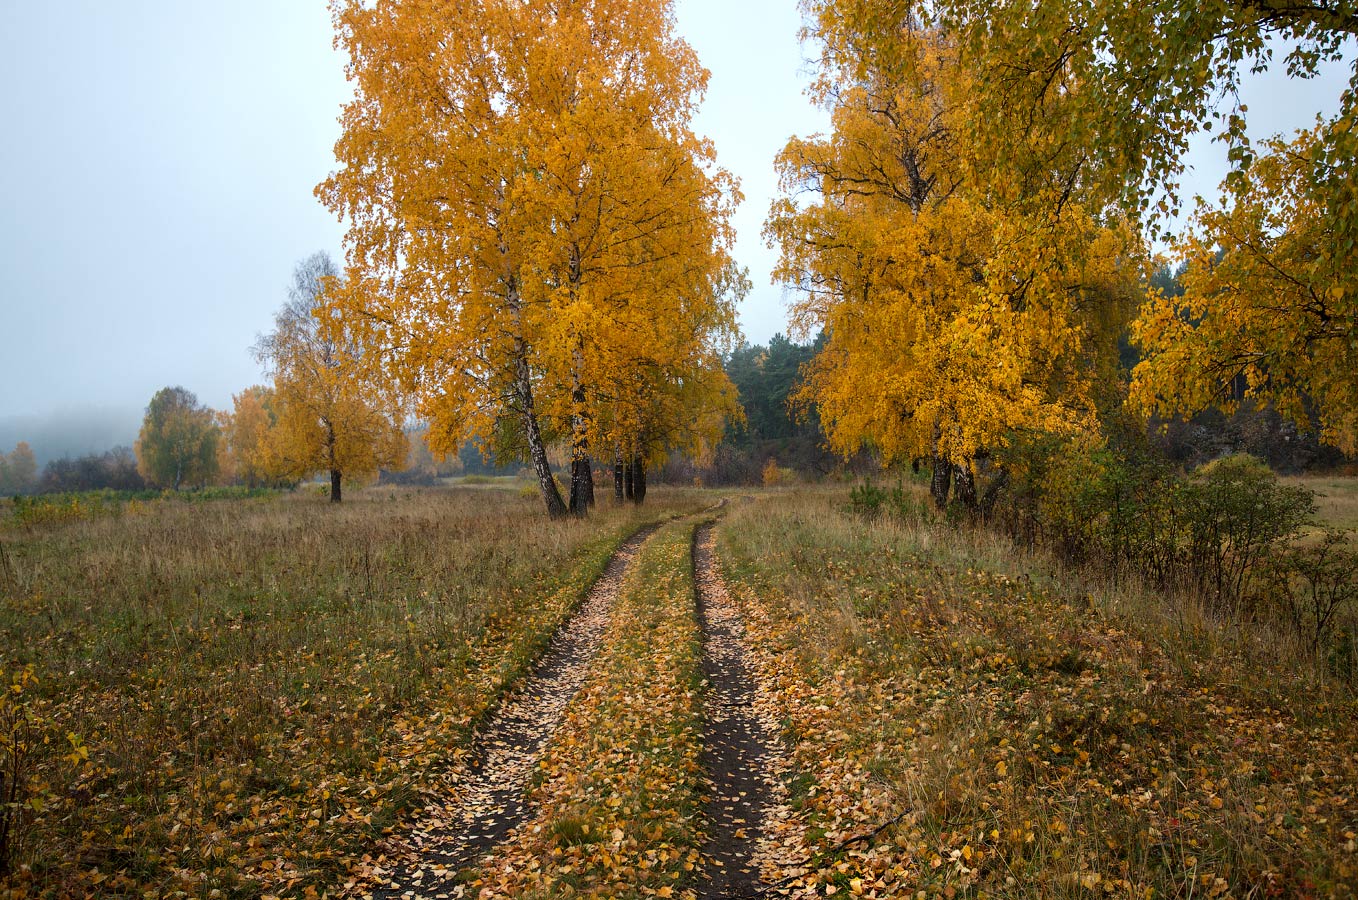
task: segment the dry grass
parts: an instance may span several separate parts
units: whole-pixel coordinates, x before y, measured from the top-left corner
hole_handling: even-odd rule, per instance
[[[1350,692],[1269,645],[1267,632],[1222,630],[1195,607],[1132,588],[1104,589],[1017,553],[1004,540],[920,523],[870,522],[846,514],[846,491],[776,495],[735,510],[721,529],[723,555],[782,675],[790,737],[807,778],[798,788],[810,846],[820,854],[807,881],[886,897],[892,893],[955,896],[1352,896],[1358,881],[1358,704]],[[897,815],[902,819],[863,843],[837,844]]]
[[[1358,529],[1358,477],[1332,476],[1295,476],[1281,479],[1287,484],[1305,487],[1316,493],[1317,511],[1317,523],[1326,527],[1345,529]]]
[[[35,527],[0,526],[6,566],[0,568],[0,659],[7,672],[31,663],[40,681],[29,701],[48,721],[36,771],[47,784],[46,805],[30,817],[16,890],[55,896],[257,896],[269,890],[297,894],[335,879],[370,840],[410,808],[464,742],[469,728],[542,646],[622,536],[643,520],[702,505],[695,494],[657,490],[643,511],[604,504],[588,522],[549,523],[535,502],[505,491],[375,489],[356,493],[338,509],[313,496],[192,504],[162,500],[136,506],[120,516]],[[84,741],[90,759],[62,759],[67,731]]]

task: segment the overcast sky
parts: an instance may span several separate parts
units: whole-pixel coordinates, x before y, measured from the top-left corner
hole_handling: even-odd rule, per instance
[[[176,0],[0,0],[0,323],[0,425],[36,428],[37,420],[98,410],[127,424],[129,438],[152,392],[179,383],[216,408],[229,406],[231,394],[261,379],[248,349],[282,301],[293,263],[318,249],[340,253],[342,229],[314,198],[313,188],[332,169],[339,108],[348,93],[324,0],[234,0],[225,4]],[[795,0],[678,0],[679,28],[713,74],[697,130],[715,139],[721,163],[740,177],[747,201],[738,215],[739,255],[755,286],[741,313],[745,336],[758,344],[786,327],[782,290],[768,283],[774,254],[763,246],[760,229],[776,186],[771,160],[790,135],[822,131],[827,120],[803,95],[808,69],[797,35],[800,22]],[[1334,103],[1346,73],[1338,68],[1319,83],[1285,86],[1279,78],[1256,87],[1246,96],[1258,134],[1295,128]],[[1204,174],[1192,186],[1208,192],[1224,171],[1210,152],[1194,156]],[[91,436],[92,451],[106,439]]]

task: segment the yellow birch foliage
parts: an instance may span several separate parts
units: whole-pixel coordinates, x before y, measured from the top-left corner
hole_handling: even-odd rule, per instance
[[[1350,252],[1334,253],[1335,220],[1317,186],[1316,167],[1323,164],[1320,131],[1309,131],[1290,142],[1275,140],[1246,173],[1226,181],[1224,201],[1216,205],[1200,204],[1193,228],[1178,247],[1187,263],[1184,296],[1175,298],[1152,292],[1135,326],[1135,336],[1147,358],[1136,368],[1131,396],[1147,412],[1192,413],[1214,404],[1231,410],[1242,395],[1270,400],[1282,414],[1303,425],[1317,425],[1322,438],[1349,453],[1358,452],[1358,299]]]
[[[925,18],[953,36],[968,57],[976,77],[965,122],[966,134],[982,167],[1022,167],[1036,143],[1057,141],[1088,158],[1087,186],[1107,198],[1120,197],[1139,211],[1164,213],[1177,204],[1186,151],[1195,133],[1214,132],[1229,146],[1233,171],[1247,171],[1253,153],[1246,131],[1249,110],[1239,102],[1238,89],[1248,71],[1283,70],[1290,78],[1314,77],[1325,63],[1352,59],[1352,39],[1357,24],[1352,2],[1286,3],[1275,0],[1144,0],[1132,4],[1121,0],[891,0],[807,0],[811,10],[839,9],[851,35],[876,56],[890,54],[891,36],[915,18]],[[1351,131],[1358,71],[1352,69],[1349,82],[1338,98],[1340,110],[1319,136],[1320,154],[1335,163],[1353,159],[1355,138]],[[1358,205],[1353,183],[1335,168],[1320,179],[1327,205],[1340,212],[1346,239],[1353,234]]]
[[[336,308],[352,336],[379,355],[431,424],[431,447],[447,454],[469,437],[525,450],[533,461],[551,513],[563,511],[547,470],[546,443],[569,438],[577,456],[598,442],[603,405],[620,401],[641,368],[710,365],[716,348],[734,331],[729,215],[738,196],[731,177],[715,168],[713,148],[692,133],[688,120],[708,77],[687,45],[672,35],[672,4],[661,0],[584,0],[540,6],[497,0],[470,7],[445,0],[420,4],[336,2],[338,41],[348,52],[357,99],[346,107],[336,152],[342,168],[317,189],[324,202],[349,224],[347,247],[351,289],[337,296]]]
[[[870,445],[889,462],[923,457],[969,470],[977,457],[995,456],[1011,433],[1024,428],[1067,433],[1094,427],[1096,383],[1115,347],[1108,322],[1126,318],[1136,274],[1135,241],[1123,223],[1081,206],[1078,169],[995,174],[980,182],[957,121],[972,80],[947,38],[917,25],[893,34],[892,56],[865,63],[855,42],[842,37],[846,19],[829,3],[819,8],[818,28],[830,34],[819,93],[832,107],[834,131],[829,137],[791,141],[778,160],[784,195],[773,207],[765,232],[783,251],[777,276],[802,293],[793,308],[794,324],[805,333],[822,326],[829,337],[799,396],[816,405],[831,445],[845,455]],[[1044,214],[1048,201],[1059,204],[1062,215]]]
[[[335,337],[335,331],[317,317],[326,313],[325,294],[339,274],[326,254],[316,254],[297,266],[289,300],[275,317],[275,330],[261,340],[256,352],[274,374],[272,409],[277,421],[266,431],[263,470],[276,477],[306,478],[320,471],[331,474],[331,501],[340,502],[342,477],[361,480],[375,476],[380,468],[398,468],[404,463],[407,447],[400,410],[381,390],[360,348]]]
[[[255,385],[233,396],[233,411],[222,415],[223,446],[229,455],[229,470],[232,476],[250,487],[255,487],[277,479],[278,474],[271,470],[270,435],[278,420],[274,407],[274,390],[269,386]]]
[[[1254,395],[1275,402],[1281,411],[1350,453],[1358,446],[1353,412],[1358,370],[1354,365],[1355,244],[1358,240],[1358,131],[1358,67],[1351,66],[1358,22],[1353,2],[1286,3],[1269,0],[1147,0],[1130,4],[1121,0],[906,0],[806,0],[809,12],[847,24],[827,33],[830,51],[890,60],[899,32],[921,17],[952,34],[976,73],[959,128],[971,149],[976,173],[1020,171],[1053,155],[1082,160],[1084,191],[1101,202],[1118,201],[1155,235],[1168,238],[1166,223],[1181,203],[1185,153],[1195,136],[1209,133],[1226,146],[1230,168],[1221,207],[1199,211],[1191,234],[1176,243],[1196,270],[1188,299],[1150,298],[1137,329],[1151,358],[1138,375],[1137,395],[1142,408],[1181,413],[1232,402],[1226,386],[1237,378]],[[1315,77],[1333,63],[1350,63],[1347,85],[1335,89],[1334,108],[1309,131],[1255,145],[1247,135],[1250,112],[1237,93],[1247,73],[1270,71],[1298,79]]]

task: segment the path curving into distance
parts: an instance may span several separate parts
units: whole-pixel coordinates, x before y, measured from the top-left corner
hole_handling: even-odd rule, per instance
[[[461,779],[461,790],[450,804],[427,815],[404,842],[402,859],[389,870],[373,870],[373,879],[360,894],[377,898],[460,897],[464,888],[455,881],[458,872],[476,864],[516,827],[529,821],[531,810],[525,799],[528,782],[548,741],[557,728],[570,701],[584,683],[592,660],[598,651],[623,579],[643,543],[660,527],[654,524],[639,530],[620,545],[576,612],[561,626],[521,686],[502,701],[473,737],[469,765]]]
[[[699,621],[702,631],[702,672],[707,683],[701,763],[711,785],[703,810],[709,829],[702,850],[705,865],[695,887],[698,900],[754,900],[768,887],[761,879],[756,850],[766,831],[766,819],[776,800],[770,764],[774,757],[771,732],[755,713],[757,685],[744,638],[744,629],[739,610],[730,598],[716,560],[714,524],[702,524],[694,533],[692,559]]]

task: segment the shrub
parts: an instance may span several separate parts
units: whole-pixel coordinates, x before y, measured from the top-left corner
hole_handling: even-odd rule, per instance
[[[1226,457],[1202,468],[1190,478],[1178,474],[1153,454],[1095,447],[1046,435],[1015,442],[1011,450],[1012,488],[996,516],[1017,540],[1049,546],[1063,558],[1102,565],[1115,577],[1130,571],[1161,587],[1179,586],[1203,591],[1218,609],[1235,613],[1269,554],[1295,536],[1314,512],[1314,496],[1308,489],[1286,486],[1260,461],[1245,455]]]
[[[1094,447],[1048,435],[1017,438],[1011,448],[1011,487],[997,510],[996,519],[1017,539],[1030,545],[1045,544],[1065,559],[1097,562],[1107,567],[1115,577],[1129,568],[1160,584],[1172,583],[1179,569],[1178,529],[1180,481],[1164,462],[1148,454],[1120,452],[1110,447]]]
[[[1352,623],[1338,629],[1332,641],[1326,660],[1328,669],[1334,674],[1351,682],[1358,681],[1358,625]]]
[[[1284,485],[1259,459],[1246,455],[1235,455],[1218,460],[1199,469],[1181,492],[1188,566],[1198,582],[1216,602],[1232,607],[1244,597],[1251,578],[1271,551],[1295,535],[1315,512],[1314,494],[1308,489]]]
[[[26,526],[41,525],[119,515],[122,511],[121,497],[111,492],[91,492],[85,493],[15,497],[13,504],[13,517],[18,524]]]
[[[870,518],[876,518],[884,513],[901,520],[930,519],[933,515],[933,506],[916,491],[908,490],[898,481],[895,487],[889,489],[876,487],[867,479],[861,485],[853,487],[850,492],[850,509],[854,514]]]
[[[28,834],[33,813],[43,808],[50,796],[48,789],[36,772],[35,759],[50,723],[41,713],[32,691],[37,680],[30,664],[13,672],[4,691],[0,692],[0,876],[8,875]],[[88,753],[80,739],[69,733],[67,739],[72,749],[66,760],[78,764],[88,758]]]
[[[858,515],[874,518],[879,515],[888,496],[888,492],[884,489],[876,487],[869,481],[865,479],[862,485],[853,487],[850,492],[850,507],[852,512]]]
[[[1349,543],[1350,535],[1344,531],[1327,530],[1319,543],[1311,545],[1294,545],[1276,554],[1265,569],[1263,598],[1308,646],[1312,656],[1318,655],[1321,649],[1330,645],[1334,629],[1358,603],[1358,553]],[[1351,648],[1352,640],[1338,642],[1335,650],[1341,655]]]
[[[270,498],[278,496],[280,491],[274,488],[233,486],[209,486],[195,491],[144,490],[130,491],[103,490],[58,494],[45,494],[14,498],[11,505],[12,517],[16,524],[29,526],[121,516],[125,513],[138,513],[144,511],[144,503],[161,500],[171,500],[179,502],[195,502]]]

